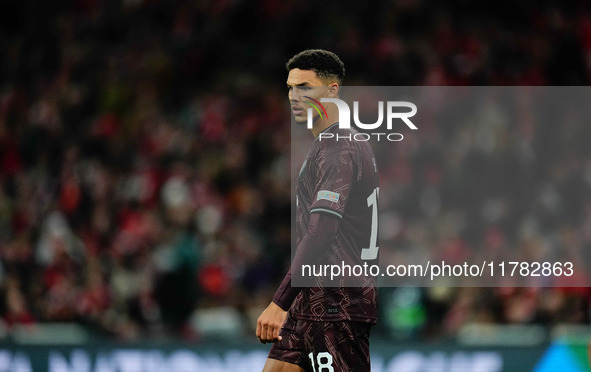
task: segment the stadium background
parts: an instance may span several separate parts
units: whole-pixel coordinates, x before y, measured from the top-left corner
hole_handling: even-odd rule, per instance
[[[302,49],[316,47],[334,50],[346,63],[348,85],[588,85],[591,68],[591,4],[586,1],[512,1],[504,8],[493,2],[403,0],[390,2],[315,3],[304,1],[194,1],[90,0],[45,2],[8,0],[0,3],[0,330],[6,350],[31,352],[21,345],[94,342],[131,347],[150,340],[197,349],[257,348],[253,328],[260,311],[266,306],[290,261],[289,111],[285,87],[285,60]],[[442,344],[448,350],[464,350],[475,326],[486,325],[494,347],[534,347],[538,357],[557,335],[576,334],[587,342],[590,305],[589,289],[391,289],[382,290],[381,320],[371,337],[381,351],[410,345],[421,352]],[[448,234],[430,233],[430,244],[437,246],[470,244],[537,247],[558,244],[582,251],[591,246],[591,155],[585,140],[591,138],[590,126],[570,126],[567,134],[548,128],[504,129],[494,135],[507,141],[490,152],[467,152],[460,161],[477,168],[491,164],[511,170],[510,153],[523,141],[531,143],[536,156],[535,171],[523,188],[541,196],[515,210],[511,218],[494,224],[482,219],[475,229],[450,238]],[[448,150],[443,134],[435,128],[428,145],[398,155],[389,182],[439,188],[453,166],[443,154]],[[421,205],[421,195],[402,189],[402,197],[392,207],[407,227],[390,239],[401,246],[413,239],[413,232],[427,232],[434,221]],[[479,197],[467,171],[455,181],[464,186],[460,208],[472,210]],[[533,212],[538,228],[524,238],[511,229]],[[501,201],[514,202],[517,190],[499,187]]]

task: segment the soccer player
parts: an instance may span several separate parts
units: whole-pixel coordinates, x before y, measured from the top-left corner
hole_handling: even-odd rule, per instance
[[[340,129],[338,123],[338,110],[335,104],[325,103],[326,112],[321,115],[313,109],[313,127],[311,131],[315,139],[299,173],[296,190],[296,252],[291,268],[301,271],[301,263],[311,263],[315,256],[332,264],[361,265],[365,262],[374,263],[377,258],[377,216],[378,174],[374,156],[368,143],[348,139],[355,129]],[[256,334],[260,342],[274,342],[263,371],[307,371],[314,372],[351,371],[370,372],[369,340],[370,328],[377,320],[377,291],[372,280],[365,280],[360,286],[316,287],[299,288],[291,286],[292,270],[290,269],[269,305],[257,320]],[[296,123],[307,124],[307,102],[319,101],[323,98],[338,98],[345,72],[344,65],[337,55],[328,51],[315,49],[301,52],[287,62],[289,98]],[[339,141],[319,137],[320,133],[331,134],[341,136]]]

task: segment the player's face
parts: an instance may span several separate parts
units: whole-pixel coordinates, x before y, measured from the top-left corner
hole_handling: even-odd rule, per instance
[[[297,123],[305,123],[307,120],[307,108],[312,107],[304,103],[311,101],[308,97],[318,100],[323,97],[328,97],[329,89],[322,80],[318,77],[314,71],[309,70],[291,69],[288,74],[287,85],[292,112]],[[314,121],[319,114],[316,110],[312,110]]]

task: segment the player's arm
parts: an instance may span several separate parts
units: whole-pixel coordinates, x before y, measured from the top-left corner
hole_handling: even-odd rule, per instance
[[[332,143],[319,151],[314,188],[315,199],[309,208],[310,214],[310,221],[305,235],[297,248],[291,267],[295,270],[301,270],[302,264],[316,262],[321,258],[325,257],[324,253],[329,249],[336,235],[348,199],[350,188],[354,178],[353,153],[350,146],[343,152],[342,143]],[[257,322],[257,336],[261,342],[274,342],[280,339],[279,332],[285,320],[289,308],[301,289],[291,285],[292,273],[290,269],[275,295],[273,301],[266,310],[262,313]],[[301,274],[296,272],[295,275]]]
[[[339,226],[340,220],[337,216],[330,214],[320,212],[311,214],[307,232],[297,249],[291,266],[296,269],[304,263],[314,262],[314,258],[323,256],[332,244]],[[272,302],[263,312],[257,321],[256,335],[262,343],[271,342],[275,342],[281,339],[279,332],[285,321],[287,312],[295,298],[302,289],[299,287],[293,287],[291,281],[291,267],[275,294]]]

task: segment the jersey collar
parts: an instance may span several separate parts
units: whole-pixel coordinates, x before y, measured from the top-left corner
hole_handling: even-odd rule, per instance
[[[326,132],[328,131],[335,126],[336,126],[340,123],[339,122],[335,122],[335,123],[326,128],[319,133],[319,134],[314,140],[315,141],[321,136],[319,135]]]

